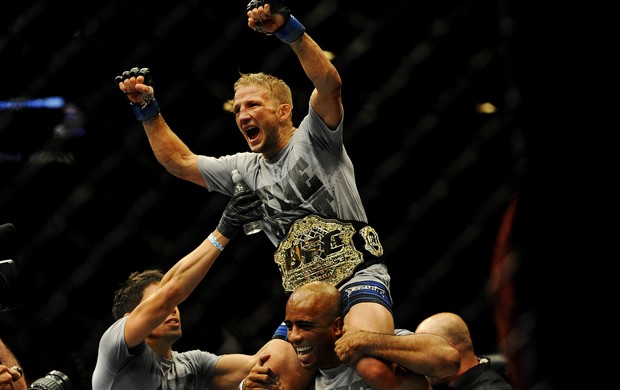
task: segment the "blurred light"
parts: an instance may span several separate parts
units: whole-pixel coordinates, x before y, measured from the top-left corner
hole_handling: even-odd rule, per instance
[[[491,114],[496,112],[497,110],[496,106],[489,102],[484,102],[486,103],[480,103],[476,105],[476,110],[478,113],[487,114]]]
[[[233,112],[233,108],[234,100],[232,99],[225,101],[223,105],[223,109],[228,112]]]
[[[64,106],[65,102],[64,98],[56,96],[55,97],[51,97],[36,99],[24,99],[26,100],[16,99],[8,101],[0,101],[0,109],[12,109],[37,108],[61,108]]]

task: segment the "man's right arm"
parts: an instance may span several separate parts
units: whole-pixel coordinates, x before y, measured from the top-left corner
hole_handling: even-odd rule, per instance
[[[133,68],[129,71],[126,71],[116,78],[120,90],[125,93],[133,109],[137,119],[142,123],[152,149],[158,161],[168,172],[177,177],[194,183],[207,188],[207,184],[199,172],[198,165],[198,156],[191,151],[187,146],[171,129],[161,115],[158,104],[154,96],[154,89],[152,85],[152,79],[148,68]]]
[[[198,163],[198,156],[191,151],[187,146],[170,128],[160,114],[152,120],[142,122],[146,134],[152,149],[159,163],[164,166],[168,172],[177,177],[207,188],[207,183],[199,172]]]

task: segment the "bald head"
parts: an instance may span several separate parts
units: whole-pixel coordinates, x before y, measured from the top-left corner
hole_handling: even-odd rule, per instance
[[[472,342],[468,327],[462,318],[456,314],[447,312],[442,312],[429,317],[422,321],[416,330],[416,333],[431,333],[441,335],[456,346],[466,347],[471,347]]]
[[[475,354],[469,330],[464,320],[456,314],[448,312],[442,312],[429,317],[422,321],[418,326],[415,333],[427,333],[439,335],[446,339],[459,351],[461,363],[460,369],[456,375],[448,378],[429,378],[432,385],[446,382],[451,383],[458,377],[470,368],[478,364],[477,358]]]
[[[287,313],[289,310],[302,311],[307,314],[316,315],[321,314],[320,317],[333,319],[341,315],[341,295],[337,288],[332,285],[320,281],[316,281],[305,284],[294,291],[288,299],[286,307]]]

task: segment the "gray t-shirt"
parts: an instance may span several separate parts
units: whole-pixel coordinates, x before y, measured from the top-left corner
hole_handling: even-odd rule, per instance
[[[284,237],[293,221],[309,214],[314,214],[327,218],[335,218],[367,222],[367,217],[356,185],[353,165],[343,145],[343,119],[335,130],[330,130],[310,106],[309,113],[302,121],[285,148],[274,158],[267,160],[260,153],[244,152],[219,157],[199,156],[199,169],[208,186],[209,191],[215,191],[231,196],[234,189],[231,173],[233,169],[239,170],[245,182],[262,199],[262,223],[264,232],[276,248]]]
[[[97,360],[92,379],[93,390],[128,390],[132,389],[147,390],[154,390],[209,389],[213,377],[216,364],[220,356],[207,352],[196,350],[179,353],[174,351],[172,360],[167,359],[155,353],[146,342],[129,351],[124,338],[124,329],[127,317],[123,317],[110,326],[100,339]]]
[[[342,364],[336,367],[328,369],[319,369],[316,374],[314,384],[312,385],[310,390],[374,390],[375,388],[367,384],[358,374],[354,368]],[[413,332],[409,330],[399,328],[394,331],[395,335],[402,336],[413,334]]]
[[[334,368],[318,370],[316,374],[314,383],[309,390],[371,390],[375,389],[361,379],[354,368],[347,366],[343,364]]]

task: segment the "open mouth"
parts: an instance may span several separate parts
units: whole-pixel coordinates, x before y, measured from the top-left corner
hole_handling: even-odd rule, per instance
[[[168,324],[177,325],[179,324],[179,320],[175,318],[170,318],[172,319],[169,319],[164,323]]]
[[[311,356],[312,348],[310,347],[296,347],[297,356],[300,363],[304,365],[308,365],[311,364],[311,360],[312,354]]]
[[[255,127],[250,128],[246,129],[246,133],[248,137],[251,141],[255,139],[258,135],[260,131],[259,128]]]

